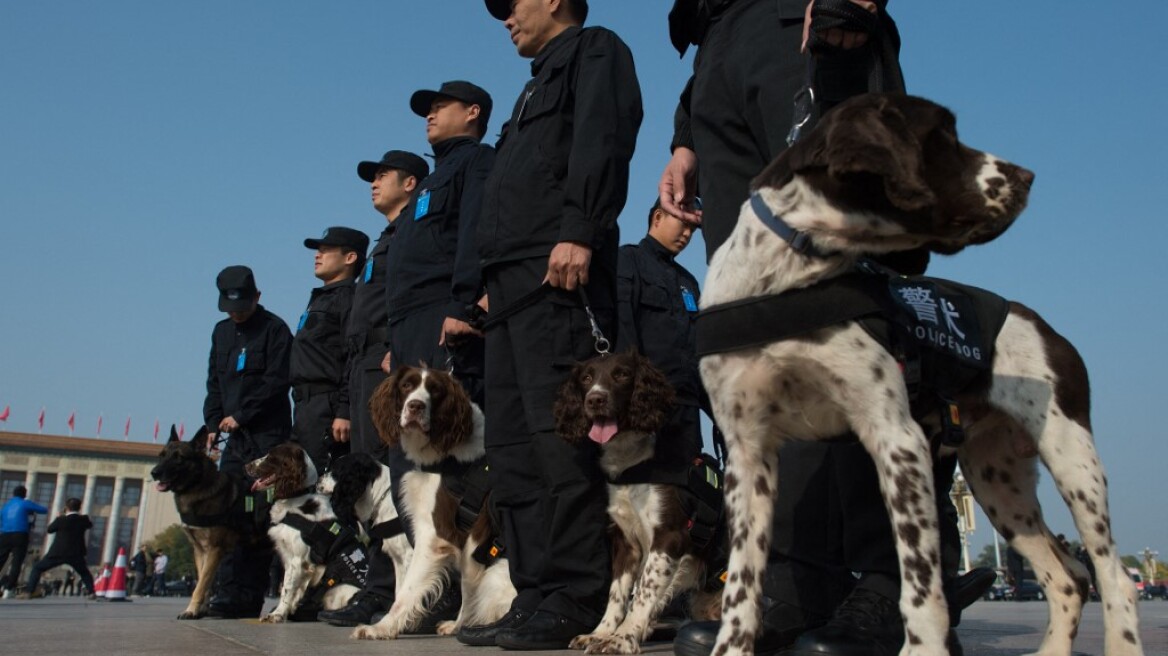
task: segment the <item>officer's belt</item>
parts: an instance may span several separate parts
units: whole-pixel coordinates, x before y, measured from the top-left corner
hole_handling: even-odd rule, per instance
[[[336,392],[338,388],[335,384],[331,383],[304,383],[306,384],[294,385],[292,389],[292,398],[296,401],[302,401],[316,395]]]

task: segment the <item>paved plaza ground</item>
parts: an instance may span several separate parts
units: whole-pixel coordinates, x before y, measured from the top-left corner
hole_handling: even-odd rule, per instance
[[[0,600],[0,654],[52,654],[56,656],[90,656],[95,654],[188,656],[327,655],[401,654],[407,656],[499,654],[501,649],[464,647],[451,637],[419,636],[386,642],[369,642],[348,640],[349,631],[319,623],[267,625],[255,621],[203,620],[183,623],[173,619],[187,603],[184,598],[145,598],[126,603],[87,601],[74,597],[56,597],[26,601],[10,599]],[[978,602],[968,610],[958,631],[967,656],[1020,656],[1038,648],[1046,619],[1046,604],[1041,602]],[[1168,601],[1144,601],[1140,607],[1142,637],[1147,655],[1168,656]],[[1081,630],[1075,644],[1075,655],[1103,655],[1101,605],[1093,602],[1087,608]],[[646,653],[671,654],[670,643],[647,644]]]

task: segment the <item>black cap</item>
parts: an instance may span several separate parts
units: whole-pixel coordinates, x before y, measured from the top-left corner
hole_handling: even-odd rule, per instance
[[[466,103],[479,105],[481,110],[480,125],[486,125],[489,120],[492,108],[492,100],[490,96],[485,90],[470,82],[458,80],[444,82],[437,91],[429,90],[419,90],[412,95],[410,101],[410,107],[413,112],[421,117],[425,117],[429,114],[431,106],[435,99],[439,97],[449,97]]]
[[[503,21],[507,20],[511,13],[512,0],[486,0],[485,4],[490,14],[498,20]]]
[[[363,161],[358,164],[357,171],[360,178],[368,182],[373,182],[379,170],[384,167],[402,170],[409,174],[414,176],[420,181],[429,175],[429,166],[423,158],[411,152],[398,150],[392,150],[385,153],[379,162]]]
[[[490,14],[498,20],[503,21],[507,20],[511,14],[512,0],[485,0],[486,7]],[[588,11],[587,0],[569,0],[572,9],[576,11],[582,22]]]
[[[369,238],[363,232],[342,226],[334,226],[326,229],[320,238],[315,239],[309,238],[304,240],[304,244],[307,248],[315,250],[322,245],[331,246],[336,246],[355,251],[363,255],[368,250]]]
[[[218,306],[220,311],[229,312],[239,312],[249,310],[258,295],[253,273],[249,267],[239,265],[225,267],[218,275],[216,283],[220,292]]]

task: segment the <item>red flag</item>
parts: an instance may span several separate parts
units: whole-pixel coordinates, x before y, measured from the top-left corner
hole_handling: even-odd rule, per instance
[[[38,431],[43,430],[44,421],[45,417],[45,410],[46,409],[42,408],[39,415],[38,422]]]
[[[7,404],[4,409],[0,414],[0,421],[5,421],[9,418],[10,412],[10,408]]]
[[[73,432],[75,427],[75,410],[70,415],[67,422],[71,436]]]
[[[153,441],[156,443],[158,439],[159,430],[160,428],[159,421],[156,417],[156,421],[154,426],[154,430]]]
[[[99,418],[97,422],[97,437],[101,436],[102,425],[103,423],[103,419],[102,415],[99,414]]]
[[[177,436],[179,440],[182,440],[185,433],[185,423],[181,422],[177,431]]]
[[[128,416],[126,422],[124,431],[124,435],[127,439],[130,431],[131,423],[131,417]]]

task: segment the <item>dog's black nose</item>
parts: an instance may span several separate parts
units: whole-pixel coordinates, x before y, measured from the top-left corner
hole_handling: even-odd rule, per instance
[[[406,403],[406,408],[407,412],[412,413],[420,413],[425,410],[425,405],[423,402],[415,400],[411,400]]]
[[[606,405],[608,401],[608,395],[602,392],[591,392],[586,395],[585,402],[588,409],[593,411],[603,409]]]

